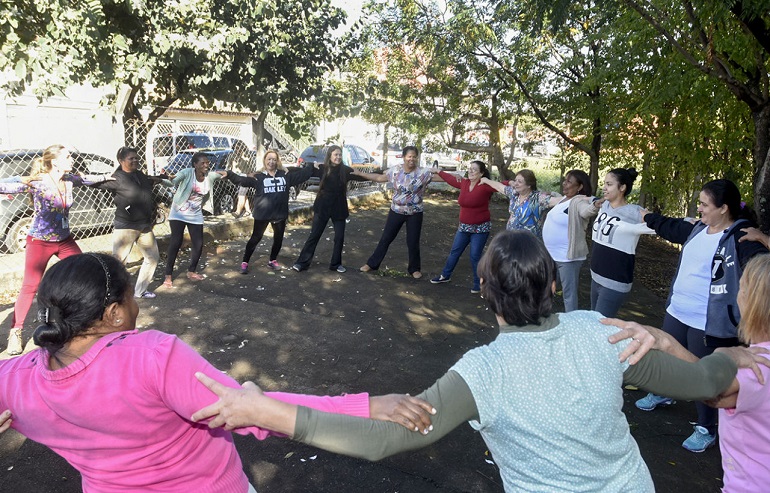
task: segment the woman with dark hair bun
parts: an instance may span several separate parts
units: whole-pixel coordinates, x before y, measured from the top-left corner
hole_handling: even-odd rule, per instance
[[[190,377],[196,372],[204,372],[228,387],[238,387],[237,383],[209,364],[204,358],[175,336],[152,330],[137,332],[136,321],[139,310],[128,273],[119,260],[106,254],[87,253],[69,257],[49,268],[38,290],[38,327],[33,337],[41,349],[0,363],[0,408],[13,411],[11,427],[29,438],[50,447],[81,473],[83,493],[112,491],[234,493],[255,492],[246,475],[229,431],[207,429],[188,420],[194,411],[213,402],[212,394]],[[405,427],[425,426],[423,421],[392,413],[392,407],[404,402],[430,409],[429,405],[412,398],[370,398],[366,393],[334,397],[321,397],[276,393],[277,398],[332,412],[344,412],[363,417],[374,415],[382,419],[402,419]],[[274,434],[256,427],[238,431],[262,439]],[[0,431],[9,421],[0,416]]]
[[[698,209],[700,220],[694,223],[687,219],[672,218],[643,210],[643,217],[649,227],[665,240],[683,245],[676,274],[672,283],[662,330],[674,337],[683,347],[698,357],[706,356],[719,347],[735,346],[739,344],[737,326],[741,318],[736,299],[743,270],[750,258],[769,251],[760,242],[740,240],[747,234],[743,229],[752,226],[750,211],[741,205],[740,191],[730,180],[720,179],[707,182],[700,192]],[[700,401],[696,405],[698,418],[693,434],[681,444],[686,450],[701,452],[716,443],[717,411]],[[651,411],[658,406],[673,404],[672,398],[649,394],[635,403],[639,409]]]
[[[625,300],[632,287],[635,259],[635,251],[641,234],[655,234],[641,220],[641,207],[635,204],[629,204],[627,198],[631,191],[633,183],[638,174],[634,168],[617,168],[608,172],[605,178],[603,188],[603,203],[598,201],[593,204],[598,210],[598,216],[593,225],[593,245],[591,257],[591,309],[599,312],[608,317],[614,317]]]
[[[558,277],[562,287],[565,313],[578,309],[578,294],[580,269],[589,252],[586,240],[586,231],[590,220],[596,216],[597,210],[591,203],[592,188],[589,176],[582,170],[570,170],[566,174],[562,183],[563,198],[553,208],[547,216],[543,228],[543,240],[548,251],[556,262],[558,270]]]
[[[374,460],[432,444],[466,421],[482,435],[498,467],[506,491],[617,491],[654,492],[654,485],[623,413],[623,382],[650,388],[667,388],[670,392],[694,398],[718,394],[730,385],[737,371],[731,355],[715,354],[691,364],[659,351],[649,351],[632,366],[624,359],[642,347],[636,338],[611,345],[607,339],[616,329],[600,322],[602,315],[595,312],[552,313],[553,285],[556,273],[554,263],[541,241],[527,231],[505,231],[495,235],[479,265],[482,293],[500,324],[500,334],[488,345],[472,349],[428,390],[421,394],[438,412],[432,419],[432,432],[411,434],[390,424],[336,416],[276,401],[263,395],[256,386],[245,385],[245,389],[228,389],[202,376],[197,377],[221,398],[218,402],[193,414],[193,420],[217,415],[208,426],[260,425],[286,434],[296,440],[334,452]]]
[[[481,178],[489,178],[490,174],[485,163],[481,161],[475,160],[468,165],[468,178],[459,179],[456,175],[434,168],[433,172],[438,175],[452,187],[460,189],[458,200],[460,207],[460,221],[451,250],[441,274],[431,279],[431,283],[436,284],[449,282],[458,260],[469,244],[471,248],[470,255],[473,278],[471,293],[480,293],[480,281],[477,271],[477,266],[491,230],[491,218],[489,208],[490,197],[496,192],[494,188],[480,183]]]

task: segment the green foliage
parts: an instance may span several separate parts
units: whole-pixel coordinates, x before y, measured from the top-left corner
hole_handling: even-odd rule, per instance
[[[29,86],[41,99],[57,93],[74,83],[88,82],[96,86],[130,87],[126,117],[139,117],[138,108],[144,106],[167,106],[174,102],[195,103],[211,109],[218,99],[254,111],[272,109],[291,124],[302,113],[304,101],[323,97],[325,77],[341,60],[330,34],[345,18],[344,12],[330,5],[329,0],[292,1],[270,0],[188,0],[176,2],[161,0],[91,0],[84,2],[0,0],[0,70],[10,78],[5,88],[16,95]]]

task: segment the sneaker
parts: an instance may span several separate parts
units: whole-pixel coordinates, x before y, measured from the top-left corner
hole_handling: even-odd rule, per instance
[[[479,294],[480,292],[480,288],[474,287],[475,288],[471,288],[470,293],[473,294]]]
[[[292,269],[298,272],[301,272],[302,268],[302,266],[300,264],[296,263],[292,266]]]
[[[342,265],[339,265],[336,269],[337,272],[340,273],[345,273],[347,269]]]
[[[706,428],[698,425],[695,425],[693,434],[682,443],[683,448],[692,452],[699,453],[714,445],[716,441],[716,433],[710,434]]]
[[[248,274],[248,266],[249,266],[248,262],[243,262],[241,263],[240,272],[242,274]]]
[[[450,282],[451,278],[447,277],[442,276],[444,275],[440,275],[438,276],[433,278],[429,281],[433,284],[436,284]]]
[[[152,299],[156,298],[157,295],[153,292],[149,291],[145,291],[145,292],[138,296],[136,296],[136,298],[145,299]]]
[[[22,328],[12,328],[9,333],[8,340],[8,344],[6,352],[9,356],[14,356],[22,354],[24,348],[22,342]]]
[[[670,405],[676,402],[673,399],[661,396],[656,395],[652,393],[648,393],[647,396],[641,399],[637,400],[635,404],[638,409],[645,411],[650,411],[654,410],[657,406],[661,406]]]
[[[267,263],[267,265],[269,269],[279,271],[283,269],[283,266],[278,263],[277,260],[272,260]]]

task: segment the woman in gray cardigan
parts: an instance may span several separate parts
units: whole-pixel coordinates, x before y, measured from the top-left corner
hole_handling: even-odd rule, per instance
[[[581,170],[572,170],[566,173],[562,186],[564,196],[549,212],[545,220],[542,233],[543,240],[548,251],[556,262],[564,299],[565,313],[578,309],[578,290],[580,269],[588,253],[588,247],[586,239],[586,230],[591,219],[596,216],[598,209],[593,206],[590,199],[592,192],[589,176]]]

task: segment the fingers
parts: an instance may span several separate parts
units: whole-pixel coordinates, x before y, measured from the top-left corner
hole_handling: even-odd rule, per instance
[[[220,410],[221,404],[219,400],[215,403],[210,405],[196,411],[191,417],[191,421],[196,422],[218,415]],[[212,426],[213,421],[209,423],[210,428],[215,426]]]
[[[12,415],[10,410],[5,410],[0,416],[0,433],[6,431],[10,427],[12,423],[12,418],[11,420]]]
[[[227,390],[228,388],[201,372],[196,372],[195,375],[198,380],[211,391],[218,396],[222,397],[223,392]]]
[[[756,361],[751,363],[750,367],[756,376],[760,384],[764,385],[764,377],[762,372],[758,365]]]
[[[247,381],[242,384],[242,388],[248,390],[261,390],[259,386],[258,386],[252,381]]]

